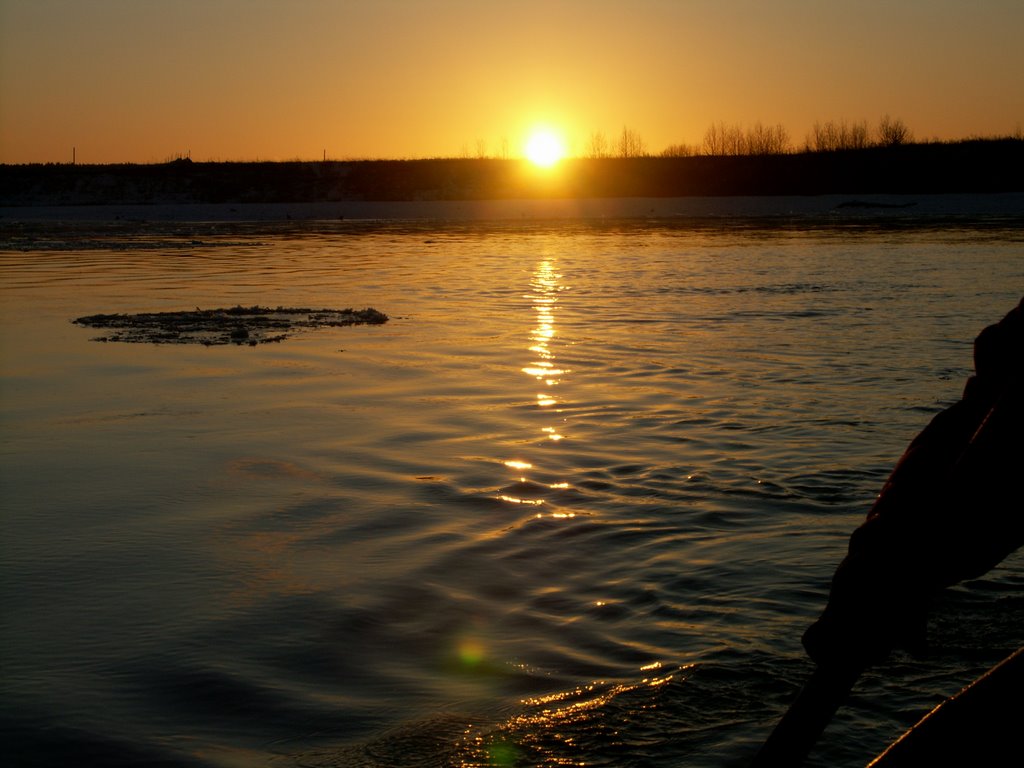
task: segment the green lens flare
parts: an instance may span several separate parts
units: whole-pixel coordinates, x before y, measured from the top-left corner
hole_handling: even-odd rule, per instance
[[[490,765],[496,768],[511,768],[516,765],[519,754],[515,745],[505,742],[499,742],[491,745],[488,752]]]

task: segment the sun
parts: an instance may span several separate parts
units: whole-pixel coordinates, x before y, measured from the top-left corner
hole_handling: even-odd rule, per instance
[[[537,166],[546,168],[552,166],[565,157],[565,149],[559,136],[550,130],[543,129],[533,132],[529,137],[525,145],[525,154],[527,159]]]

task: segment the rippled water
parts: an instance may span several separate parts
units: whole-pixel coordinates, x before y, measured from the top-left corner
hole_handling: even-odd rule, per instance
[[[724,766],[748,761],[811,670],[798,638],[824,605],[830,574],[896,458],[933,413],[956,399],[970,370],[972,338],[1020,300],[1024,279],[1024,217],[859,216],[600,219],[522,222],[276,222],[5,225],[2,273],[2,716],[7,764],[221,766]],[[813,755],[811,765],[860,766],[924,712],[1024,641],[1024,559],[1016,555],[986,578],[943,595],[934,610],[930,653],[897,656],[862,680]],[[69,319],[88,314],[256,304],[377,308],[392,316],[388,325],[303,332],[279,345],[210,348],[96,343]]]

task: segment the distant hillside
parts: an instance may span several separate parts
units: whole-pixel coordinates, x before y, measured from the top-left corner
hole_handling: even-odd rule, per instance
[[[919,194],[1024,191],[1024,139],[1001,139],[880,147],[843,151],[754,156],[639,157],[565,160],[553,171],[541,171],[520,160],[461,159],[236,163],[205,163],[183,160],[151,165],[0,165],[0,206],[188,203],[267,203],[288,202],[505,199],[549,197],[661,197],[751,195],[875,194]]]

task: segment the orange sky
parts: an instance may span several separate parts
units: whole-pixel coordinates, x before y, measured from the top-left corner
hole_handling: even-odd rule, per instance
[[[698,144],[709,124],[782,123],[798,145],[816,120],[866,120],[873,126],[884,113],[903,119],[919,139],[1010,134],[1024,125],[1024,4],[1018,0],[860,0],[856,2],[712,0],[564,0],[504,2],[445,0],[0,0],[0,163],[70,161],[74,146],[78,162],[157,162],[188,154],[195,160],[386,158],[518,154],[531,128],[542,123],[560,130],[571,152],[585,153],[592,131],[615,137],[625,125],[637,132],[653,154],[674,143]]]

